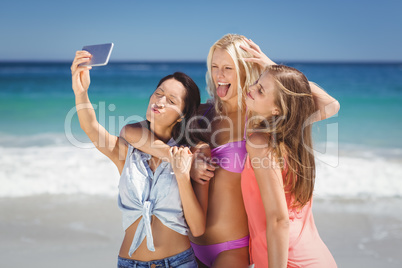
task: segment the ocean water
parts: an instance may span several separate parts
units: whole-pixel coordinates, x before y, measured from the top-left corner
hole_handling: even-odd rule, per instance
[[[111,162],[94,148],[80,128],[75,110],[74,95],[71,88],[70,63],[19,63],[0,63],[0,197],[15,197],[45,194],[76,194],[116,196],[119,176],[117,170]],[[303,71],[311,81],[316,82],[340,102],[342,110],[334,117],[314,124],[315,155],[317,160],[316,198],[323,199],[377,198],[402,197],[402,86],[402,63],[389,64],[359,63],[300,63],[284,62]],[[161,78],[176,71],[185,72],[193,78],[200,88],[203,102],[208,99],[205,80],[206,65],[202,62],[111,62],[108,66],[94,67],[91,73],[90,100],[95,105],[99,122],[115,136],[126,123],[143,120],[149,97]]]

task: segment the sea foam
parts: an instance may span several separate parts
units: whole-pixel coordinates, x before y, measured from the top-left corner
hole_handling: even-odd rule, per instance
[[[0,147],[0,197],[14,197],[44,194],[92,194],[108,196],[116,196],[119,177],[117,169],[109,159],[95,149],[82,149],[71,146],[49,146],[47,147],[26,147],[28,148],[14,147],[10,148]]]
[[[44,194],[80,194],[110,196],[117,196],[119,175],[116,167],[108,158],[94,148],[90,149],[77,148],[58,135],[53,136],[49,134],[41,137],[34,136],[22,142],[3,137],[0,147],[0,197],[14,197]],[[395,150],[391,150],[389,154],[385,153],[381,155],[368,149],[359,153],[354,150],[343,150],[335,154],[320,155],[316,157],[316,171],[317,169],[314,197],[321,199],[334,198],[402,197],[402,158],[396,156]],[[43,146],[44,139],[48,141],[47,145]]]

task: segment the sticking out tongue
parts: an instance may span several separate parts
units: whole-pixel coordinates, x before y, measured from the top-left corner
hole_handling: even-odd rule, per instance
[[[219,85],[217,89],[217,93],[220,98],[221,96],[221,98],[226,96],[229,88],[230,87],[230,83],[229,85]]]

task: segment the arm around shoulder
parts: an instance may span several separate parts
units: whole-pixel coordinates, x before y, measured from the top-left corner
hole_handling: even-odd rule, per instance
[[[137,123],[125,125],[120,132],[120,137],[127,141],[127,143],[131,144],[133,147],[138,149],[153,156],[166,160],[170,158],[169,151],[171,147],[162,141],[155,138],[155,137],[148,128],[146,121],[142,121]]]

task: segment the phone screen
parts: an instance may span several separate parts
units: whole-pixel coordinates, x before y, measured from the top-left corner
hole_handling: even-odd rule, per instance
[[[114,44],[112,43],[108,43],[106,44],[102,44],[85,46],[81,49],[87,51],[93,56],[89,62],[80,64],[80,66],[102,66],[107,64],[109,60]]]

